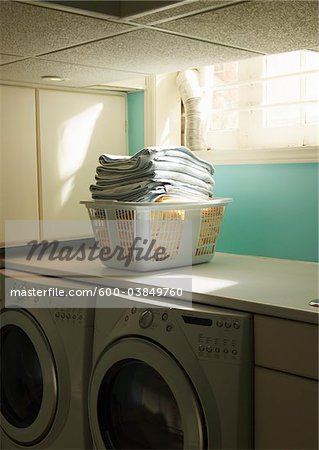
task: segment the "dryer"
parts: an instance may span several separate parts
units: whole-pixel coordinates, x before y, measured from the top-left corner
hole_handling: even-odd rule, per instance
[[[21,448],[54,450],[69,449],[90,449],[92,444],[89,428],[87,406],[87,392],[91,366],[94,317],[94,309],[54,307],[61,298],[49,297],[50,307],[37,309],[39,297],[34,296],[28,297],[28,308],[23,307],[26,298],[16,299],[22,307],[4,308],[4,295],[2,295],[1,313],[0,317],[1,351],[1,448],[8,450]],[[7,286],[19,289],[55,287],[66,290],[72,288],[72,283],[52,278],[37,277],[36,283],[30,275],[11,271],[2,271],[2,294],[4,290],[4,273]]]
[[[89,391],[89,417],[95,449],[169,449],[173,450],[236,449],[252,449],[253,435],[253,377],[252,318],[249,314],[223,309],[192,304],[192,308],[151,308],[99,309],[95,321],[93,352],[93,368]]]

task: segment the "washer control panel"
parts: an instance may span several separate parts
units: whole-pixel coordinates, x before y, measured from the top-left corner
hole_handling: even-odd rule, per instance
[[[211,317],[211,322],[205,326],[198,325],[195,335],[193,328],[191,333],[193,349],[199,359],[203,359],[210,360],[233,363],[237,363],[245,359],[249,352],[249,347],[251,347],[251,331],[252,321],[249,314],[235,313],[232,317],[230,313],[226,313],[228,314]],[[196,319],[192,315],[193,323],[196,323]]]
[[[232,360],[234,361],[238,359],[240,355],[240,341],[232,336],[226,337],[216,337],[208,336],[202,333],[198,334],[198,343],[196,351],[197,355],[202,358],[209,358],[225,360]]]
[[[134,308],[128,309],[122,319],[122,325],[133,330],[139,329],[142,333],[146,333],[155,339],[165,336],[176,340],[175,334],[181,331],[191,345],[198,359],[209,360],[217,362],[232,363],[238,363],[246,360],[251,359],[252,341],[252,318],[251,314],[225,310],[221,308],[199,307],[190,310],[155,308],[148,307],[142,308]]]

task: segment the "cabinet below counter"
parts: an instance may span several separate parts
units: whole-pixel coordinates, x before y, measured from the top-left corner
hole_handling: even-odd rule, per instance
[[[318,447],[318,381],[294,375],[256,366],[255,369],[255,391],[254,395],[255,401],[255,450],[261,450],[279,449],[282,450],[316,450]]]
[[[255,415],[255,449],[274,449],[288,450],[296,449],[318,449],[318,325],[267,316],[254,315],[254,343],[255,383],[254,387]]]

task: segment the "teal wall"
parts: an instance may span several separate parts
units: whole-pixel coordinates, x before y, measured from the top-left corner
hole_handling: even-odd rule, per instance
[[[234,198],[234,202],[227,207],[217,244],[217,251],[231,253],[310,261],[318,261],[318,171],[319,165],[315,163],[301,164],[233,165],[216,166],[215,181],[215,195]]]
[[[134,92],[127,95],[128,103],[128,143],[129,155],[133,155],[137,151],[143,148],[144,144],[144,92]]]

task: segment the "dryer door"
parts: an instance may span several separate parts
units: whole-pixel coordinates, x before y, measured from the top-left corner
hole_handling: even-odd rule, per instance
[[[53,356],[48,342],[41,328],[32,316],[22,310],[8,310],[1,314],[1,425],[5,433],[14,441],[22,445],[31,445],[42,439],[49,429],[55,416],[57,404],[57,380]]]
[[[108,347],[98,362],[93,373],[91,381],[89,403],[90,424],[96,448],[101,449],[168,449],[172,450],[187,449],[201,450],[205,448],[206,438],[202,420],[202,412],[194,389],[187,375],[177,361],[160,347],[154,343],[140,338],[130,337],[117,341]]]

